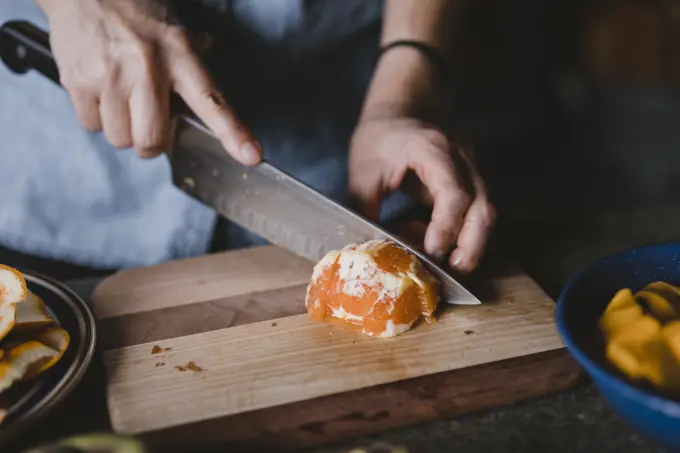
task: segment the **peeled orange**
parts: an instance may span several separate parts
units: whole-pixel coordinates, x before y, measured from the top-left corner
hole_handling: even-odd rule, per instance
[[[439,300],[437,292],[438,282],[427,271],[416,257],[400,246],[388,240],[374,240],[359,244],[351,244],[341,250],[329,252],[315,267],[307,292],[306,307],[309,314],[315,320],[335,318],[358,327],[362,333],[369,336],[392,337],[408,331],[416,321],[422,317],[429,323],[435,322],[434,314]]]

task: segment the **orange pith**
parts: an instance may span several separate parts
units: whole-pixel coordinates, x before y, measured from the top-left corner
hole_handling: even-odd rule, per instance
[[[438,303],[437,282],[422,266],[418,259],[400,246],[389,241],[376,240],[361,244],[352,244],[339,251],[330,253],[318,263],[308,289],[306,304],[307,310],[312,319],[321,320],[336,318],[357,326],[365,335],[388,337],[407,331],[422,315],[428,323],[434,322],[434,312]]]

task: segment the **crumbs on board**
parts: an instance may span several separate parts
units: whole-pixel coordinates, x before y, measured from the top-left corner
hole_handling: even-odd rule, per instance
[[[205,369],[197,365],[194,361],[190,361],[185,365],[183,366],[179,365],[175,366],[175,369],[182,372],[189,371],[197,372],[201,372],[205,371]]]
[[[165,348],[162,348],[162,347],[158,345],[154,345],[152,348],[151,353],[153,355],[158,354],[162,352],[167,352],[172,350],[173,349],[169,347]]]

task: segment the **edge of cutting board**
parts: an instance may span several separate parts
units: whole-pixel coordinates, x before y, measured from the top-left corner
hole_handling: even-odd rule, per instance
[[[186,451],[187,445],[206,451],[250,452],[254,451],[285,452],[321,445],[401,427],[514,403],[567,390],[585,382],[585,376],[564,348],[522,357],[362,389],[346,394],[337,394],[296,403],[149,432],[139,436],[151,446],[165,452]]]

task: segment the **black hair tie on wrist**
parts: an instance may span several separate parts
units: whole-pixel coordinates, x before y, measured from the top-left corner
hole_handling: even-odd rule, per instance
[[[378,57],[379,58],[388,51],[396,47],[410,47],[419,51],[430,60],[433,65],[437,67],[440,72],[445,79],[451,80],[453,73],[447,61],[446,60],[435,47],[418,41],[408,40],[398,40],[384,45],[380,47]]]

